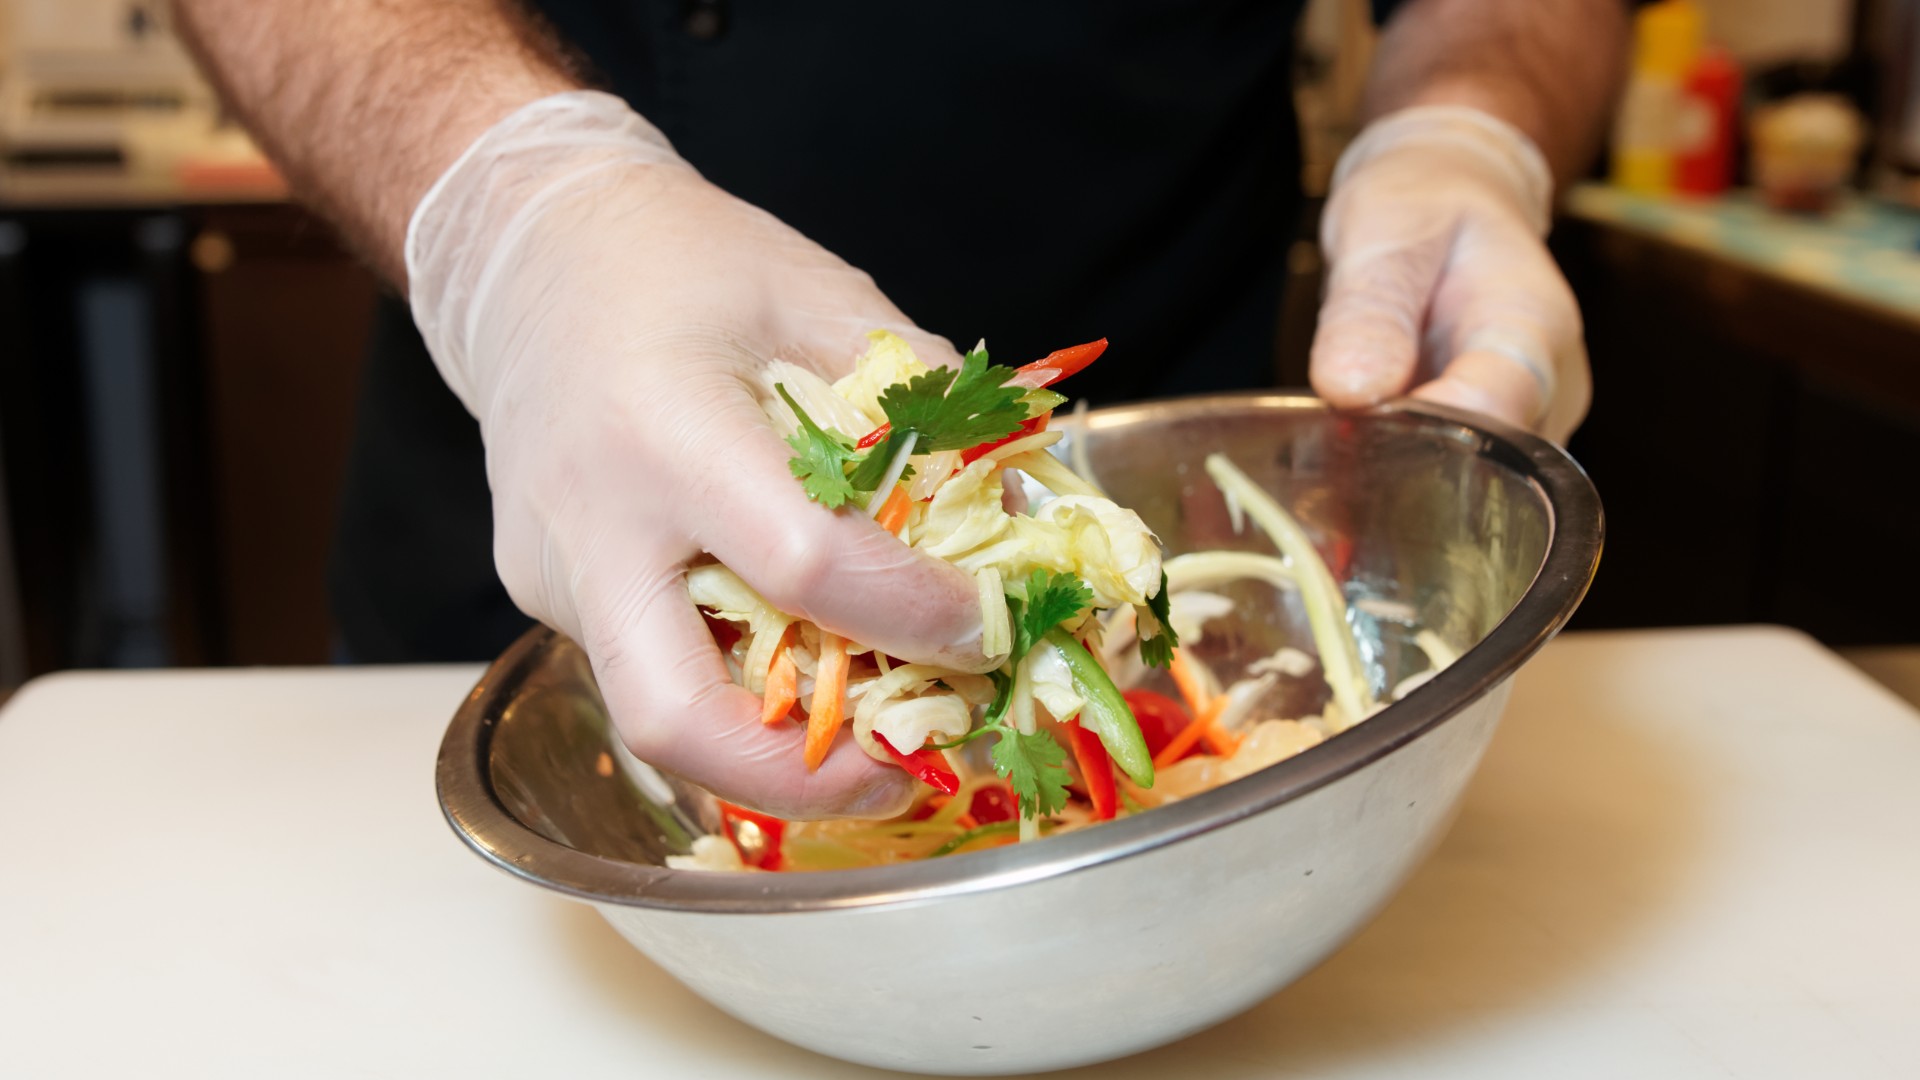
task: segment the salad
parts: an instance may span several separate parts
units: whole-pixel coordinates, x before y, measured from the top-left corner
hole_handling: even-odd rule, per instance
[[[927,858],[1019,842],[1137,812],[1237,779],[1316,744],[1382,707],[1349,624],[1345,596],[1299,523],[1222,455],[1209,457],[1205,470],[1224,496],[1237,528],[1248,518],[1277,546],[1276,555],[1211,550],[1167,558],[1143,521],[1049,451],[1063,436],[1048,423],[1067,399],[1050,387],[1099,358],[1106,340],[1066,349],[1018,369],[992,365],[983,342],[956,369],[927,367],[897,335],[876,330],[852,373],[832,384],[807,369],[777,360],[764,371],[763,408],[795,453],[789,467],[810,496],[828,508],[867,513],[902,542],[965,570],[977,583],[989,670],[964,671],[897,660],[773,608],[728,568],[713,562],[689,568],[687,582],[738,684],[763,697],[763,723],[803,725],[805,764],[815,769],[845,728],[866,754],[911,773],[923,788],[907,815],[887,821],[787,822],[722,803],[723,828],[668,862],[679,869],[784,870],[844,868]],[[1219,588],[1244,579],[1299,593],[1318,656],[1286,646],[1226,684],[1188,647],[1236,606]],[[1278,681],[1315,676],[1331,691],[1320,715],[1283,719],[1262,714]],[[1436,670],[1454,657],[1424,634],[1420,642]],[[1028,508],[1020,494],[1034,484],[1046,494]]]

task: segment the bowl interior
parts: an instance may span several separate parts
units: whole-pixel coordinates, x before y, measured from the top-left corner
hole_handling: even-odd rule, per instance
[[[1098,410],[1069,431],[1058,451],[1083,455],[1093,478],[1121,504],[1137,510],[1172,553],[1217,549],[1271,553],[1274,547],[1249,521],[1242,528],[1202,468],[1207,454],[1222,452],[1302,521],[1349,595],[1352,622],[1377,691],[1383,695],[1430,665],[1415,635],[1425,629],[1461,653],[1484,643],[1536,583],[1555,541],[1556,501],[1574,501],[1576,536],[1561,535],[1559,558],[1573,573],[1555,573],[1527,626],[1514,627],[1494,657],[1478,649],[1471,679],[1453,673],[1416,693],[1429,699],[1421,723],[1436,722],[1494,679],[1505,676],[1562,624],[1584,591],[1598,553],[1599,513],[1589,485],[1560,451],[1538,441],[1445,413],[1392,410],[1337,416],[1309,398],[1246,394]],[[582,653],[563,638],[537,631],[511,653],[511,679],[493,685],[484,763],[492,800],[520,824],[555,844],[617,863],[657,867],[719,821],[711,797],[638,764],[618,743]],[[1227,677],[1288,643],[1313,651],[1299,595],[1248,581],[1228,587],[1239,614],[1210,624],[1195,653]],[[1353,765],[1337,747],[1373,726],[1383,735],[1405,703],[1285,764],[1300,791],[1318,762],[1330,770]],[[1296,716],[1319,711],[1325,684],[1309,678],[1282,680],[1269,699],[1267,715]],[[1007,858],[997,850],[963,859]]]

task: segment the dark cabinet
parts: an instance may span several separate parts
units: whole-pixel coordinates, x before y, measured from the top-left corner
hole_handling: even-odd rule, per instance
[[[357,379],[376,291],[372,277],[340,251],[325,228],[282,207],[212,211],[201,217],[189,252],[198,293],[215,547],[221,557],[217,586],[225,659],[236,664],[324,662],[330,652],[323,577],[351,424]]]
[[[32,208],[0,215],[0,321],[0,449],[17,595],[18,658],[28,670],[163,663],[320,663],[330,654],[323,576],[364,340],[377,285],[321,224],[297,208],[272,204],[159,208]]]
[[[1573,624],[1585,628],[1771,621],[1796,626],[1835,646],[1920,641],[1912,613],[1920,603],[1920,577],[1905,564],[1920,545],[1920,322],[1724,262],[1711,255],[1591,222],[1568,220],[1557,231],[1554,247],[1582,303],[1597,389],[1589,420],[1569,446],[1594,477],[1608,511],[1608,544],[1595,585]]]

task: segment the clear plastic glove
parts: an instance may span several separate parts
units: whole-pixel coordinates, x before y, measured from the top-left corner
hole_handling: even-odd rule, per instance
[[[1581,422],[1590,400],[1591,388],[1578,304],[1542,242],[1550,223],[1552,177],[1537,147],[1517,129],[1479,110],[1454,106],[1422,106],[1391,114],[1368,126],[1340,159],[1322,225],[1322,243],[1331,271],[1310,362],[1315,390],[1338,407],[1361,407],[1406,394],[1488,414],[1563,442]]]
[[[760,699],[735,686],[685,586],[683,568],[703,552],[717,556],[776,606],[897,657],[981,670],[979,609],[974,583],[958,569],[910,550],[858,512],[831,512],[808,500],[786,465],[792,452],[769,427],[755,396],[756,371],[773,357],[808,366],[831,379],[847,372],[876,326],[901,332],[929,364],[959,364],[949,343],[919,331],[859,272],[778,221],[705,182],[650,125],[612,95],[574,91],[529,104],[487,131],[438,181],[414,212],[405,249],[413,315],[445,380],[481,423],[493,500],[496,568],[516,604],[584,646],[621,737],[640,758],[743,804],[785,816],[881,816],[904,810],[913,781],[843,739],[816,773],[805,769],[798,726],[760,724]]]

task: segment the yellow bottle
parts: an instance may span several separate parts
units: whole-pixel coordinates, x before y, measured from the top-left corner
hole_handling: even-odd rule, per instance
[[[1614,129],[1611,176],[1615,185],[1644,194],[1666,194],[1673,190],[1672,171],[1679,140],[1677,121],[1682,112],[1684,79],[1700,53],[1704,30],[1703,12],[1690,0],[1662,0],[1641,9],[1636,16],[1633,66]]]

